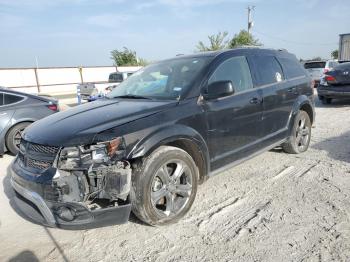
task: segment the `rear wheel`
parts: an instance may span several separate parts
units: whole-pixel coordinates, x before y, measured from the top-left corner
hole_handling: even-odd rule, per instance
[[[322,101],[323,104],[331,104],[332,100],[332,98],[324,98]]]
[[[304,152],[308,149],[310,141],[311,135],[311,123],[309,115],[304,111],[299,111],[298,115],[296,116],[291,135],[288,140],[288,141],[283,144],[282,147],[285,152],[293,154],[296,154]]]
[[[134,169],[132,183],[131,198],[133,213],[141,220],[151,225],[161,225],[173,223],[177,221],[187,213],[192,205],[196,195],[197,190],[198,170],[191,156],[183,150],[175,147],[165,146],[161,146],[148,157],[143,160],[139,167]]]
[[[9,150],[11,154],[16,155],[18,152],[22,134],[25,128],[31,124],[30,122],[22,122],[24,123],[20,123],[12,127],[8,132],[6,136],[6,146],[8,150]]]

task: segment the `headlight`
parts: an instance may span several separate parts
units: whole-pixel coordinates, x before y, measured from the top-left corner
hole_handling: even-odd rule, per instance
[[[88,145],[73,147],[67,147],[62,149],[59,156],[57,165],[59,169],[67,170],[76,169],[85,169],[89,167],[94,164],[100,164],[104,163],[108,164],[110,161],[119,160],[124,156],[124,149],[125,149],[122,137],[119,137],[109,141],[92,145]]]

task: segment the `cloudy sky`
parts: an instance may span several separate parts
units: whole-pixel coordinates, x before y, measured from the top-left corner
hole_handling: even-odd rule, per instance
[[[350,0],[257,0],[253,1],[239,0],[148,0],[142,1],[128,0],[0,0],[0,67],[30,67],[35,65],[36,56],[40,66],[112,65],[109,52],[124,46],[136,50],[139,56],[152,61],[174,56],[179,53],[192,53],[199,40],[206,40],[207,35],[222,31],[228,31],[231,37],[242,29],[246,29],[248,4],[256,6],[253,16],[255,25],[252,33],[267,47],[285,48],[300,58],[311,58],[317,56],[328,58],[331,51],[337,48],[339,33],[350,33]]]

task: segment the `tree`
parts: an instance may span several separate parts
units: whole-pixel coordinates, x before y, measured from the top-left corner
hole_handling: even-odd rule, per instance
[[[314,57],[310,60],[313,61],[322,61],[323,59],[321,57],[317,56],[315,57]]]
[[[257,38],[256,40],[253,35],[245,30],[241,30],[239,33],[234,35],[234,36],[229,43],[229,48],[234,48],[242,46],[260,46],[262,45]]]
[[[335,50],[331,52],[331,55],[333,59],[338,59],[339,55],[339,51],[337,50]]]
[[[220,32],[217,34],[208,36],[209,42],[209,46],[206,46],[201,40],[196,47],[198,50],[199,51],[203,52],[204,51],[212,51],[219,50],[227,48],[228,40],[226,40],[226,38],[228,34],[228,32]]]
[[[125,47],[123,47],[123,51],[120,51],[116,49],[111,51],[111,58],[116,66],[139,66],[139,65],[143,66],[147,64],[147,62],[145,59],[139,58],[137,57],[136,52]]]

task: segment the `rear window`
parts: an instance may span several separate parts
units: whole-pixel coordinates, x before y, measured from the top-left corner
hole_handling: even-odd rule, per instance
[[[4,94],[2,93],[0,93],[0,105],[1,107],[4,103]]]
[[[343,63],[338,65],[333,69],[343,69],[341,70],[345,69],[349,69],[350,71],[350,63],[349,62],[345,62],[347,63]]]
[[[254,56],[253,58],[256,66],[259,79],[259,86],[280,82],[284,80],[284,75],[281,67],[279,63],[274,56]]]
[[[122,73],[117,73],[113,74],[110,74],[109,78],[109,82],[121,82],[123,81],[123,77]]]
[[[4,105],[8,105],[16,103],[24,99],[23,98],[23,97],[18,96],[14,95],[6,94],[4,96]]]
[[[312,69],[325,68],[326,62],[308,62],[304,64],[304,68],[307,69]]]
[[[301,64],[296,60],[295,60],[288,58],[278,58],[278,59],[282,65],[285,74],[287,79],[295,78],[296,77],[305,76],[305,74],[304,69],[303,69]]]

